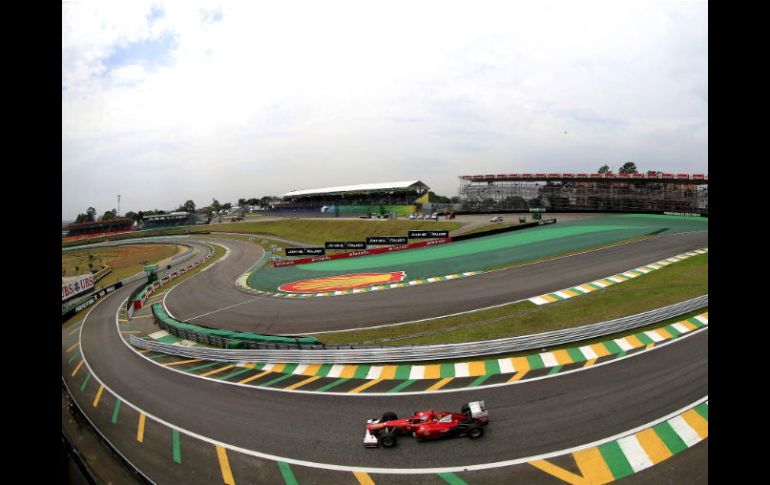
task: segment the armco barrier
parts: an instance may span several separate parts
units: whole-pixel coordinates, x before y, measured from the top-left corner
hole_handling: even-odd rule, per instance
[[[217,346],[223,348],[240,348],[244,347],[255,348],[254,344],[263,343],[292,345],[298,349],[304,344],[314,344],[318,342],[315,337],[283,336],[238,332],[213,328],[181,322],[169,316],[161,304],[154,304],[151,308],[156,321],[160,328],[178,337],[197,342]]]
[[[249,349],[245,350],[200,348],[166,344],[129,335],[131,345],[145,349],[192,358],[234,362],[285,363],[369,363],[402,362],[466,358],[550,347],[612,334],[660,322],[708,306],[708,294],[686,301],[634,315],[594,324],[542,333],[493,340],[452,344],[408,346],[370,347],[337,346],[333,348],[319,345],[307,346],[303,349],[293,349],[273,344],[273,349]]]
[[[372,249],[366,249],[325,256],[327,255],[301,259],[278,261],[274,262],[274,267],[280,267],[293,265],[306,264],[325,261],[349,258],[400,251],[430,246],[452,242],[454,238],[448,237],[446,238],[436,239],[428,241],[423,241],[415,243],[402,244],[384,247],[380,247]]]

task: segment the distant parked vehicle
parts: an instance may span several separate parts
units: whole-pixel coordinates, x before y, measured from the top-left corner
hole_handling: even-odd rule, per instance
[[[417,218],[417,214],[415,213],[413,213],[408,216],[409,221],[410,220],[416,220]]]
[[[492,218],[491,217],[490,222],[495,223],[499,222],[503,222],[503,220],[502,216],[496,216]]]

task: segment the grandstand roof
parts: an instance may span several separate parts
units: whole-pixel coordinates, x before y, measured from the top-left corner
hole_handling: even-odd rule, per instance
[[[282,197],[290,197],[314,195],[333,194],[348,192],[361,192],[372,191],[395,190],[413,189],[418,190],[429,190],[429,186],[418,180],[407,181],[365,184],[331,187],[315,189],[299,190],[294,190],[282,195]]]

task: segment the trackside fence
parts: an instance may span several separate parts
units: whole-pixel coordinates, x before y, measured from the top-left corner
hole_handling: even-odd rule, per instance
[[[200,260],[185,267],[177,270],[159,280],[142,287],[137,288],[131,295],[126,304],[126,309],[130,318],[133,314],[133,312],[143,307],[146,301],[154,291],[174,279],[204,263],[213,257],[215,253],[213,247],[207,246],[209,250],[206,256]]]
[[[257,349],[233,349],[189,347],[162,343],[130,335],[129,340],[132,345],[144,349],[192,358],[233,362],[294,363],[375,363],[457,359],[545,348],[603,336],[656,323],[700,309],[708,305],[708,295],[704,295],[686,301],[634,315],[598,323],[536,334],[483,341],[433,345],[363,347],[359,346],[326,346],[322,344],[298,346],[272,343],[256,343]]]

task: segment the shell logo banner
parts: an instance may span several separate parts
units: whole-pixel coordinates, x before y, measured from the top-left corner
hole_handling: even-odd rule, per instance
[[[360,273],[316,278],[287,283],[277,288],[281,291],[296,293],[308,293],[349,290],[359,288],[380,284],[396,283],[402,281],[407,274],[403,271],[397,271],[388,273]]]

